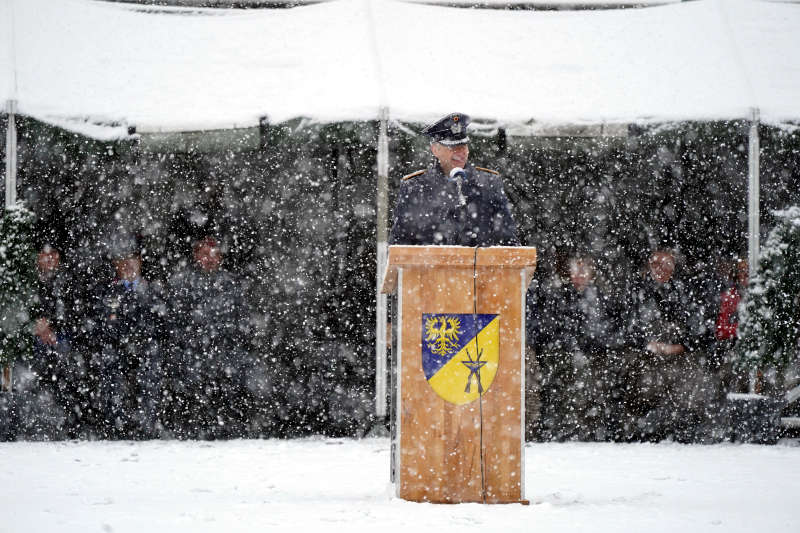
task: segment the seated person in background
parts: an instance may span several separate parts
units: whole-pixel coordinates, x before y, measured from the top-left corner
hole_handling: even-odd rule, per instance
[[[34,333],[37,347],[45,348],[60,351],[68,350],[69,339],[65,329],[68,325],[67,313],[70,297],[68,293],[68,284],[61,269],[61,255],[57,249],[48,244],[39,251],[36,262],[37,272],[37,293],[35,297],[34,314]]]
[[[218,240],[209,234],[193,243],[193,255],[191,265],[174,275],[169,284],[173,320],[168,373],[174,395],[172,400],[175,404],[171,412],[180,418],[172,421],[174,428],[188,427],[200,437],[242,437],[246,434],[248,392],[246,378],[249,365],[247,345],[252,334],[245,304],[246,300],[241,280],[223,268],[223,249]]]
[[[112,245],[111,256],[115,274],[112,282],[98,286],[95,302],[96,322],[95,340],[97,344],[93,364],[96,374],[101,430],[110,438],[153,438],[159,436],[161,430],[160,415],[160,404],[162,388],[162,324],[166,311],[159,286],[144,279],[141,274],[142,258],[136,237],[120,235]]]
[[[19,435],[23,438],[38,438],[34,433],[40,432],[54,438],[74,437],[79,434],[84,406],[80,398],[81,384],[85,370],[82,359],[71,351],[74,324],[71,309],[72,298],[69,279],[61,264],[61,255],[58,249],[50,244],[44,244],[36,256],[36,268],[37,276],[32,306],[33,357],[20,366],[21,389],[29,393],[19,421]]]
[[[731,392],[745,392],[748,387],[748,376],[739,374],[735,371],[735,365],[733,349],[736,343],[739,318],[738,313],[738,306],[745,293],[749,279],[749,268],[746,260],[735,258],[731,263],[731,267],[718,298],[715,321],[715,331],[717,359],[721,365],[721,377],[724,390]]]
[[[670,437],[680,441],[711,440],[715,414],[719,406],[719,387],[711,373],[703,367],[705,343],[697,335],[692,322],[700,315],[698,298],[676,275],[678,256],[674,249],[660,248],[650,254],[644,276],[634,282],[628,293],[629,312],[626,350],[621,374],[627,393],[625,403],[633,433],[638,429],[641,437],[655,440]]]
[[[589,256],[576,254],[556,267],[554,274],[543,281],[538,293],[538,306],[528,305],[538,311],[532,322],[537,325],[535,348],[541,375],[541,414],[537,437],[546,440],[582,439],[605,439],[607,431],[605,421],[605,398],[608,387],[604,369],[604,359],[609,345],[615,343],[615,327],[610,313],[608,300],[595,283],[596,273],[593,259]]]

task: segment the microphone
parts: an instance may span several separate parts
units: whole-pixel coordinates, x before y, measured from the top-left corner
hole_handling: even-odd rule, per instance
[[[455,167],[451,170],[449,175],[451,179],[459,178],[463,178],[467,176],[466,175],[464,169],[460,167]]]
[[[466,176],[464,169],[460,167],[455,167],[449,172],[449,177],[454,180],[455,180],[457,187],[459,203],[460,206],[466,206],[466,199],[462,192],[462,181]]]

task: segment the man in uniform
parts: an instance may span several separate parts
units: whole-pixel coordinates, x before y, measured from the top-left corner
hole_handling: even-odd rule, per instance
[[[609,376],[606,360],[609,353],[618,347],[620,341],[612,301],[598,283],[593,258],[587,254],[577,253],[567,260],[559,260],[553,275],[540,280],[538,291],[530,291],[529,296],[536,299],[528,304],[529,310],[539,315],[531,317],[529,336],[534,346],[541,374],[541,419],[535,436],[543,440],[603,439],[608,435],[607,397]]]
[[[677,255],[675,251],[663,246],[650,253],[644,278],[633,283],[628,297],[632,304],[631,315],[626,322],[629,328],[623,373],[618,383],[625,383],[625,407],[636,420],[635,425],[641,432],[641,437],[652,440],[671,437],[679,441],[708,441],[713,437],[714,412],[719,409],[719,388],[712,373],[705,371],[702,362],[705,358],[703,338],[696,323],[703,319],[690,287],[677,276]]]
[[[45,244],[37,255],[36,266],[38,277],[33,309],[34,356],[31,367],[38,376],[41,393],[52,396],[57,405],[53,411],[63,411],[63,426],[68,436],[74,438],[84,430],[84,419],[89,399],[86,390],[86,365],[82,353],[73,347],[78,332],[74,308],[75,296],[69,273],[63,267],[59,250],[50,244]]]
[[[170,279],[171,300],[173,305],[171,354],[168,371],[174,393],[172,399],[175,408],[171,410],[173,428],[190,437],[240,437],[244,435],[246,420],[246,405],[249,391],[247,387],[247,371],[255,362],[247,359],[247,340],[251,335],[242,281],[223,267],[223,252],[218,240],[209,234],[193,244],[193,266],[179,272]]]
[[[137,237],[121,234],[113,239],[109,250],[116,276],[111,284],[101,284],[96,289],[95,303],[96,325],[93,333],[96,352],[92,366],[97,382],[96,396],[100,415],[99,428],[107,438],[154,438],[159,436],[162,387],[162,364],[163,325],[166,309],[159,283],[150,282],[141,276],[142,258]]]
[[[509,246],[519,245],[516,228],[502,184],[496,171],[474,166],[468,162],[469,140],[466,130],[471,118],[461,113],[451,113],[426,127],[422,133],[430,138],[432,153],[436,159],[428,169],[415,172],[404,177],[400,186],[389,243],[393,245],[416,245]]]
[[[430,148],[435,160],[427,169],[411,173],[402,179],[395,209],[393,225],[389,239],[389,245],[456,245],[473,247],[498,246],[520,246],[515,223],[498,172],[468,164],[469,152],[467,130],[471,117],[460,113],[451,113],[425,127],[422,133],[430,138]],[[539,417],[536,361],[529,346],[526,355],[526,417],[532,421]]]

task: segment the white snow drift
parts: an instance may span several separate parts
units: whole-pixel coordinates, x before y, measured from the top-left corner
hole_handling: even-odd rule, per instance
[[[140,443],[120,442],[0,443],[0,532],[15,533],[56,531],[63,533],[98,531],[119,533],[278,532],[320,531],[357,533],[528,532],[657,532],[794,533],[800,530],[796,501],[800,486],[800,448],[784,446],[575,443],[529,445],[526,449],[526,494],[532,505],[483,506],[476,504],[448,505],[418,504],[393,498],[389,489],[389,442],[385,439],[335,440],[194,442],[156,441]]]

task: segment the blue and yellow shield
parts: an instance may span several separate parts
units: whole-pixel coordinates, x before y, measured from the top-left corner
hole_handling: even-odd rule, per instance
[[[435,392],[444,400],[459,405],[470,403],[488,390],[496,375],[499,362],[499,314],[455,314],[439,313],[437,314],[422,314],[422,367],[427,380]]]

